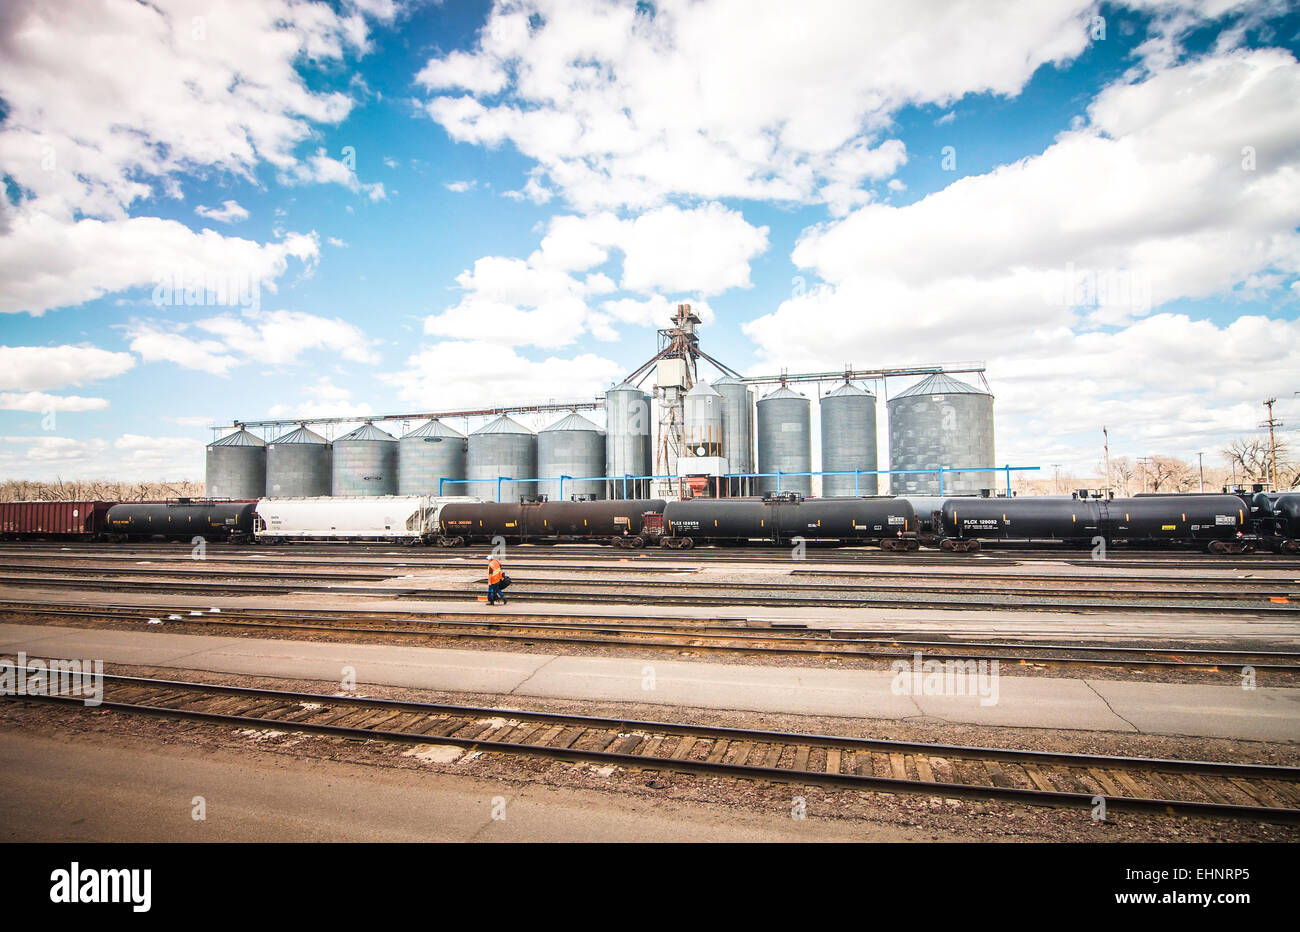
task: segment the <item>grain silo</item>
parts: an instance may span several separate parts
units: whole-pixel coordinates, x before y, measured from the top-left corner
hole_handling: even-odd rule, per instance
[[[535,434],[509,417],[504,415],[471,433],[468,439],[467,480],[484,480],[468,484],[466,494],[487,500],[496,500],[498,493],[498,478],[505,477],[513,480],[537,478],[537,438]],[[500,483],[500,501],[516,501],[521,498],[534,499],[537,493],[536,482],[509,481]]]
[[[475,490],[462,483],[443,483],[442,480],[463,480],[467,478],[467,441],[465,436],[436,419],[432,419],[403,436],[399,441],[398,470],[398,495],[439,495],[454,496],[475,494]]]
[[[821,426],[821,472],[856,470],[877,470],[876,396],[846,381],[843,386],[823,396],[820,402]],[[822,497],[876,495],[878,490],[877,475],[822,475]]]
[[[721,457],[724,437],[722,422],[723,410],[722,395],[705,381],[700,381],[685,394],[683,405],[683,451],[685,457]]]
[[[303,426],[268,443],[266,469],[266,495],[271,498],[308,497],[327,496],[331,494],[332,478],[332,448],[329,441]]]
[[[993,395],[941,373],[935,373],[888,400],[891,470],[990,467],[995,466]],[[944,475],[942,495],[973,493],[995,486],[993,472],[962,472]],[[891,475],[890,488],[893,494],[940,495],[938,473]]]
[[[333,447],[332,494],[336,496],[372,496],[397,494],[398,484],[398,442],[393,436],[368,422],[335,441]]]
[[[810,404],[809,399],[783,385],[757,402],[758,473],[809,473],[811,469],[811,445]],[[757,491],[761,494],[769,492],[792,492],[811,495],[811,479],[810,475],[794,476],[771,476],[760,477],[757,481]]]
[[[266,495],[266,474],[267,452],[265,441],[242,428],[213,442],[206,447],[205,493],[208,498],[255,499]]]
[[[623,476],[648,476],[652,471],[651,410],[650,396],[629,383],[623,383],[606,391],[606,458],[605,473],[610,479],[611,498],[648,498],[650,491],[649,480],[624,480]]]
[[[740,380],[731,376],[725,376],[714,381],[713,387],[722,397],[723,454],[728,461],[728,473],[754,473],[754,400],[752,391]],[[752,480],[740,480],[733,479],[730,484],[733,492],[740,493],[752,485]]]
[[[605,498],[606,482],[601,478],[580,480],[576,477],[600,477],[605,475],[606,455],[606,437],[597,426],[574,412],[537,433],[537,475],[541,477],[556,477],[540,483],[537,491],[551,501],[571,500],[575,495],[598,499]],[[573,481],[565,480],[561,490],[560,476],[569,476]]]

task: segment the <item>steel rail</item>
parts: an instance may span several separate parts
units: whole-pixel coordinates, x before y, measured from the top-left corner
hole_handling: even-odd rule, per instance
[[[1171,774],[1225,778],[1229,780],[1274,780],[1293,785],[1300,779],[1300,767],[1144,758],[933,744],[651,721],[359,697],[343,697],[313,693],[103,674],[103,681],[165,691],[162,697],[149,697],[148,701],[177,701],[187,691],[216,695],[243,695],[276,703],[258,715],[232,714],[105,699],[97,708],[244,726],[272,726],[285,731],[413,744],[445,744],[469,749],[574,761],[595,761],[639,769],[657,769],[771,781],[936,796],[1008,800],[1059,807],[1093,808],[1097,794],[970,783],[954,783],[724,762],[725,753],[703,761],[605,750],[627,732],[673,736],[707,740],[790,747],[813,747],[972,760],[1136,772],[1150,775]],[[377,720],[376,727],[344,726],[271,717],[270,713],[305,704],[393,710],[435,717],[505,719],[540,723],[539,729],[522,736],[522,741],[536,738],[541,726],[567,725],[617,734],[600,749],[509,742],[431,733],[435,721],[418,733],[378,728],[392,717]],[[1293,823],[1300,822],[1300,809],[1287,806],[1250,805],[1138,796],[1104,795],[1108,809]],[[79,696],[37,695],[5,698],[60,704],[85,705]]]

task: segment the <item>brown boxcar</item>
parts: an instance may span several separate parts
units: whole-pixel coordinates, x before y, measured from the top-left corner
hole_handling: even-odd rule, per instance
[[[105,528],[107,512],[114,503],[101,501],[78,502],[58,501],[35,501],[31,502],[0,502],[0,536],[7,538],[53,538],[57,537],[90,538],[102,534]]]

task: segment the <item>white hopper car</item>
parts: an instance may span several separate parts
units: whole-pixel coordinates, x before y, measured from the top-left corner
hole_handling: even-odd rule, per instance
[[[263,543],[320,540],[368,540],[416,544],[433,542],[439,537],[439,513],[445,504],[477,501],[472,497],[392,496],[323,497],[259,499],[254,520],[254,539]]]

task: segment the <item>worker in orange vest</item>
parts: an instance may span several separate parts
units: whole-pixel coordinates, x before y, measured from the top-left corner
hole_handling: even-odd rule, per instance
[[[501,585],[505,576],[501,562],[494,557],[488,557],[488,604],[493,605],[498,597],[503,605],[507,602]]]

